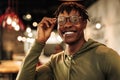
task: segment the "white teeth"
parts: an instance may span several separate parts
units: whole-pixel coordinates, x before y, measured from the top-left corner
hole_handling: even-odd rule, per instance
[[[65,34],[73,34],[75,32],[65,32]]]

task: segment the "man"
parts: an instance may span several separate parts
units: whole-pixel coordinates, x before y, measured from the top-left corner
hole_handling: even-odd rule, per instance
[[[86,41],[84,37],[84,30],[86,27],[88,16],[86,11],[83,6],[74,2],[66,2],[61,4],[55,14],[57,18],[52,18],[44,17],[41,21],[38,26],[37,32],[37,36],[34,44],[30,50],[28,55],[26,56],[21,69],[20,70],[17,77],[17,80],[120,80],[120,58],[117,53],[113,50],[109,48],[102,44],[92,40],[93,39],[89,39]],[[58,53],[52,56],[49,62],[43,65],[36,69],[36,64],[38,63],[40,54],[54,27],[56,23],[56,21],[58,26],[57,29],[59,34],[63,40],[65,44],[65,48],[63,52]]]

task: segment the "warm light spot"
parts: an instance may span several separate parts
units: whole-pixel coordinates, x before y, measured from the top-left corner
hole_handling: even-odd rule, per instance
[[[20,36],[18,36],[17,39],[18,41],[22,41],[22,37]]]
[[[20,29],[20,26],[18,25],[17,25],[13,28],[17,31],[21,30]]]
[[[12,23],[12,19],[9,17],[8,17],[6,23],[7,21],[8,26],[9,25]]]
[[[32,33],[28,33],[28,37],[32,37],[34,35]]]
[[[35,27],[39,24],[37,22],[33,22],[32,26],[33,25]]]
[[[31,28],[29,27],[27,27],[26,32],[29,33],[31,32]]]
[[[27,14],[26,17],[26,19],[31,19],[31,14]]]
[[[100,29],[101,28],[101,24],[100,23],[96,23],[96,29]]]

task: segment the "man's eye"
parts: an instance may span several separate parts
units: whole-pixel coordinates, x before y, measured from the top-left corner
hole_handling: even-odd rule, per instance
[[[79,21],[77,17],[73,17],[72,16],[71,21],[76,23],[77,22]]]
[[[60,22],[65,20],[64,19],[62,16],[60,19],[59,17],[59,20]]]
[[[61,16],[58,20],[58,23],[64,23],[65,21],[66,20],[62,17]]]
[[[60,25],[64,25],[65,21],[65,18],[64,17],[60,17],[58,18],[58,22]]]

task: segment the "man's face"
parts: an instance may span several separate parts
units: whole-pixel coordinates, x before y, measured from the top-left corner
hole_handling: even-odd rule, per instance
[[[84,35],[84,31],[83,31],[86,26],[86,21],[83,21],[83,20],[79,14],[79,13],[74,10],[73,10],[68,14],[65,10],[64,12],[59,14],[58,17],[58,28],[57,29],[59,34],[65,43],[70,44],[76,43],[76,42],[80,41],[80,38],[81,40],[84,36],[83,33]]]

